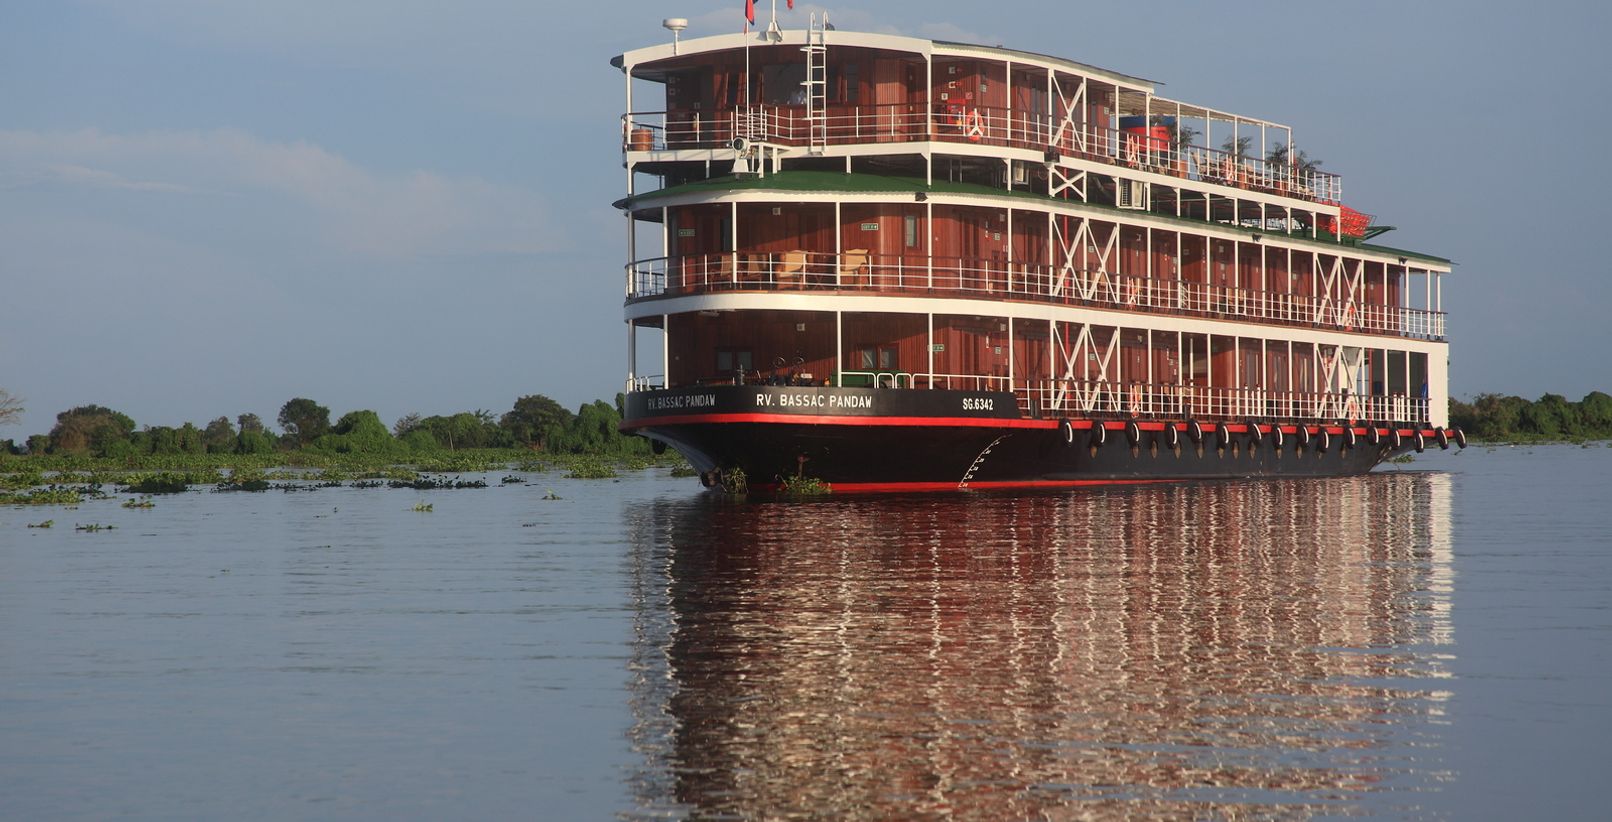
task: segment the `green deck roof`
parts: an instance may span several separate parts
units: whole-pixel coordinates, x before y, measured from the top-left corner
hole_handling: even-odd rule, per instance
[[[1055,200],[1045,194],[996,188],[977,184],[939,181],[927,186],[921,179],[860,173],[794,170],[753,177],[721,176],[635,196],[632,200],[639,206],[667,197],[700,192],[752,191],[801,192],[848,194],[899,194],[936,193],[1031,201],[1040,203]],[[1346,247],[1449,265],[1451,260],[1434,255],[1345,239]],[[1340,245],[1333,234],[1318,229],[1314,240],[1306,234],[1280,235],[1285,239],[1334,250]],[[1148,211],[1144,213],[1152,218],[1178,222],[1185,226],[1202,226],[1205,221]],[[1056,200],[1118,215],[1139,213],[1130,210],[1101,205]],[[1252,234],[1271,234],[1266,230],[1216,223],[1222,228]],[[626,206],[624,200],[616,203],[618,207]]]

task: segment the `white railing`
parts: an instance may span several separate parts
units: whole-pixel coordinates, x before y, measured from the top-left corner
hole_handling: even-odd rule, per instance
[[[666,387],[664,375],[638,375],[626,380],[626,390],[629,392],[661,389]]]
[[[929,113],[922,104],[828,106],[817,120],[808,119],[805,106],[750,106],[708,113],[693,111],[630,112],[622,116],[623,151],[655,151],[726,146],[736,136],[784,145],[810,146],[814,122],[827,145],[930,140],[1009,146],[1037,151],[1053,149],[1062,154],[1198,181],[1263,191],[1328,204],[1342,202],[1341,176],[1287,162],[1273,162],[1206,147],[1183,146],[1120,129],[1078,125],[1060,130],[1053,115],[984,107],[945,107]]]
[[[1131,418],[1202,419],[1280,421],[1327,419],[1345,421],[1419,421],[1428,419],[1428,399],[1401,395],[1359,395],[1346,392],[1295,392],[1256,388],[1240,388],[1084,380],[1037,381],[1016,389],[1022,408],[1034,408],[1043,414]]]
[[[977,298],[1027,300],[1283,324],[1434,340],[1444,339],[1445,314],[1424,309],[1368,304],[1344,295],[1305,295],[1182,281],[1123,276],[1101,271],[1057,268],[1042,264],[912,255],[882,255],[854,249],[840,254],[800,251],[759,253],[737,252],[640,260],[627,267],[627,297],[629,301],[666,295],[728,291],[844,290],[883,293],[945,294]]]

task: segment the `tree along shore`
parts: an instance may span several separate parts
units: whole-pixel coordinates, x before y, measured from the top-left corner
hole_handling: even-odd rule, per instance
[[[156,425],[138,426],[130,416],[100,405],[80,406],[60,413],[50,433],[30,436],[23,442],[0,440],[0,457],[92,458],[130,462],[152,457],[253,455],[290,463],[318,462],[321,455],[400,461],[438,458],[465,450],[507,449],[525,454],[574,455],[630,459],[647,457],[652,453],[647,439],[619,433],[624,397],[618,393],[614,405],[598,400],[581,406],[574,414],[543,394],[522,396],[502,416],[482,409],[437,416],[405,415],[388,428],[373,410],[350,411],[332,423],[329,409],[308,398],[294,398],[283,404],[276,419],[281,430],[277,434],[254,413],[240,414],[234,421],[222,416],[200,427],[189,421],[178,426]]]
[[[1479,394],[1470,402],[1450,401],[1451,426],[1461,428],[1470,439],[1478,441],[1524,442],[1577,441],[1612,439],[1612,396],[1595,390],[1576,403],[1560,395],[1547,393],[1535,401],[1493,393]]]
[[[530,453],[643,459],[651,454],[647,440],[618,432],[625,397],[618,393],[613,404],[598,399],[571,412],[543,394],[521,396],[502,416],[482,409],[437,416],[405,415],[388,428],[373,410],[350,411],[332,423],[329,409],[303,396],[286,401],[276,418],[281,430],[276,434],[254,413],[243,413],[233,421],[221,416],[200,427],[194,424],[137,426],[133,418],[105,406],[87,405],[61,412],[50,433],[32,435],[24,441],[0,440],[0,458],[50,456],[135,461],[148,457],[215,455],[253,455],[288,463],[319,463],[321,455],[396,461],[435,458],[465,450],[510,449]],[[1491,393],[1479,394],[1469,402],[1451,400],[1450,422],[1476,441],[1542,442],[1612,439],[1612,396],[1595,390],[1576,403],[1552,393],[1535,400]],[[7,394],[7,408],[14,416],[21,410],[19,402]]]

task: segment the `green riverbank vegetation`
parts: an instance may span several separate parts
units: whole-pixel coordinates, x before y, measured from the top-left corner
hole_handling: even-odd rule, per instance
[[[1479,394],[1468,403],[1453,399],[1450,404],[1451,425],[1462,429],[1471,440],[1494,442],[1578,442],[1612,439],[1612,396],[1595,390],[1576,403],[1560,395],[1547,393],[1535,401],[1492,393]]]
[[[480,409],[439,416],[406,415],[387,427],[373,410],[352,410],[332,422],[330,409],[302,396],[285,402],[277,416],[278,434],[253,412],[197,424],[139,426],[127,414],[96,404],[61,411],[50,433],[33,435],[24,441],[0,440],[0,503],[75,503],[81,490],[64,486],[119,486],[137,494],[173,493],[200,485],[225,490],[262,491],[282,482],[365,483],[427,483],[422,474],[515,470],[528,472],[558,470],[577,478],[611,477],[615,469],[682,464],[676,455],[653,456],[648,440],[618,432],[624,396],[618,394],[613,405],[600,399],[571,412],[544,395],[522,396],[503,415]],[[439,482],[428,487],[473,487]]]

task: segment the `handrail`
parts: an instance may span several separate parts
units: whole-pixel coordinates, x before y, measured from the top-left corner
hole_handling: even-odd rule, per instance
[[[1427,340],[1443,340],[1446,332],[1446,313],[1400,305],[1369,304],[1344,294],[1305,295],[1178,280],[1149,279],[1094,270],[980,259],[874,254],[859,250],[839,254],[798,251],[779,253],[733,252],[639,260],[627,266],[628,302],[662,296],[740,291],[832,290],[871,293],[942,295],[998,300],[1004,299],[1116,308],[1150,313],[1233,319],[1278,325],[1316,327]]]
[[[1343,201],[1340,175],[1301,166],[1293,160],[1278,163],[1203,146],[1182,146],[1118,128],[1102,128],[1089,124],[1060,129],[1054,116],[996,107],[941,108],[931,114],[922,103],[866,105],[829,105],[813,120],[802,105],[736,107],[714,111],[647,111],[622,114],[622,151],[652,151],[723,147],[736,136],[788,146],[810,146],[814,126],[827,145],[841,145],[929,140],[1014,147],[1041,152],[1052,149],[1060,154],[1199,181],[1267,192],[1333,206]]]
[[[1410,422],[1428,420],[1429,400],[1400,394],[1366,395],[1343,391],[1321,392],[1284,391],[1253,387],[1240,388],[1093,380],[1041,380],[1027,382],[1016,389],[1022,405],[1050,415],[1067,414],[1114,418],[1151,418],[1289,422],[1331,420],[1352,424],[1373,421]]]

